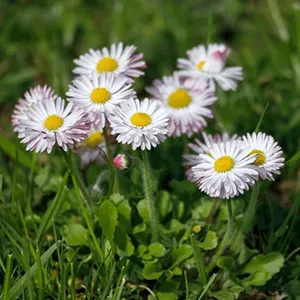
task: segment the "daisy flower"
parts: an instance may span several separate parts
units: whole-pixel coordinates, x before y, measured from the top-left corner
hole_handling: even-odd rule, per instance
[[[25,112],[29,110],[27,109],[33,105],[31,104],[47,99],[51,97],[55,98],[53,89],[51,88],[46,85],[42,86],[37,86],[25,92],[24,97],[24,98],[19,99],[18,103],[16,104],[15,108],[11,117],[11,121],[13,126],[14,133],[18,131],[19,125],[20,120],[27,120],[28,118]]]
[[[141,148],[143,150],[148,149],[149,151],[152,147],[156,147],[161,141],[165,140],[168,132],[168,116],[166,110],[156,101],[151,101],[146,98],[141,102],[137,99],[131,99],[128,101],[124,102],[118,107],[113,115],[109,119],[112,130],[112,134],[117,135],[117,141],[123,144],[131,144],[133,149]]]
[[[126,77],[118,77],[111,73],[104,73],[100,75],[94,72],[91,77],[85,76],[75,79],[71,85],[69,85],[69,89],[66,94],[69,101],[73,102],[80,107],[82,107],[88,112],[104,112],[108,114],[112,112],[116,105],[124,100],[126,100],[135,95],[135,93],[131,87],[131,84],[126,84]]]
[[[105,119],[102,114],[88,114],[85,118],[91,121],[91,127],[87,133],[87,137],[83,140],[78,143],[75,143],[74,152],[80,155],[80,166],[82,169],[91,163],[101,158],[101,153],[102,151],[106,153],[105,141],[103,136],[103,132],[102,130],[105,124]]]
[[[77,66],[72,72],[79,75],[89,75],[96,71],[99,75],[104,72],[108,72],[113,73],[117,75],[122,75],[126,77],[128,81],[133,82],[132,78],[136,78],[144,74],[144,72],[140,70],[146,68],[146,64],[143,60],[143,54],[135,54],[136,47],[132,45],[124,47],[122,42],[117,44],[112,44],[109,50],[106,46],[100,50],[96,50],[90,49],[88,53],[80,56],[79,59],[75,59],[74,62]]]
[[[113,160],[113,162],[116,168],[120,170],[124,170],[128,168],[128,159],[126,155],[121,153],[122,154],[117,154]]]
[[[169,136],[179,136],[182,134],[186,134],[190,136],[194,133],[201,131],[207,124],[205,118],[212,118],[213,116],[210,106],[217,100],[212,90],[207,87],[200,92],[192,89],[188,89],[185,84],[185,81],[181,81],[179,75],[175,74],[173,76],[165,77],[161,80],[155,80],[152,87],[146,89],[154,98],[161,101],[166,109],[170,118],[169,129]]]
[[[279,169],[283,167],[284,163],[283,153],[281,148],[278,144],[273,138],[273,137],[261,132],[257,133],[253,132],[250,136],[249,132],[246,136],[242,137],[243,142],[242,146],[250,149],[249,154],[256,154],[257,156],[254,162],[256,169],[259,173],[259,176],[263,179],[274,180],[273,174],[274,175],[280,174]]]
[[[244,193],[244,191],[249,189],[250,186],[253,186],[258,178],[258,173],[255,169],[252,164],[256,160],[256,155],[249,155],[249,150],[247,149],[241,150],[238,143],[232,142],[225,142],[227,143],[213,144],[208,153],[199,155],[201,160],[196,166],[192,167],[196,182],[200,190],[206,192],[210,197],[231,198]]]
[[[27,145],[25,150],[34,150],[37,152],[44,152],[46,149],[49,154],[51,152],[55,144],[61,147],[66,152],[68,148],[72,148],[74,143],[79,141],[85,138],[90,127],[90,124],[88,120],[84,118],[85,113],[83,109],[75,107],[73,103],[68,103],[66,107],[63,99],[59,98],[50,98],[45,101],[40,101],[34,104],[25,112],[28,118],[27,120],[20,120],[20,124],[19,137],[23,139],[21,142]]]
[[[232,142],[236,142],[240,140],[240,139],[235,133],[231,138],[228,133],[218,134],[213,135],[202,132],[203,142],[196,138],[194,143],[189,143],[188,146],[192,152],[195,152],[192,154],[186,154],[182,156],[185,160],[184,164],[185,166],[189,166],[189,168],[186,173],[187,178],[192,181],[194,181],[194,176],[191,167],[196,165],[201,162],[201,160],[199,154],[207,154],[209,153],[209,149],[214,145],[212,144],[218,144],[228,142],[226,141]]]
[[[180,75],[187,76],[194,78],[207,79],[211,85],[215,88],[215,82],[218,83],[223,90],[235,90],[237,87],[237,81],[243,79],[242,67],[225,67],[226,61],[230,53],[230,49],[223,44],[210,44],[207,49],[202,44],[187,51],[187,59],[183,58],[179,58],[177,62],[178,67],[182,70],[179,71]]]

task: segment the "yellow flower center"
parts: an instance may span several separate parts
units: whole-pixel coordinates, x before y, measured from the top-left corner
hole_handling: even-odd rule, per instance
[[[214,166],[215,170],[220,173],[226,172],[231,170],[234,166],[234,160],[229,156],[222,156],[215,161]]]
[[[190,104],[192,99],[188,92],[183,89],[177,89],[177,90],[169,95],[168,100],[168,105],[172,107],[178,109],[186,107]]]
[[[192,227],[192,231],[195,233],[199,233],[201,230],[202,229],[200,225],[196,225]]]
[[[257,166],[262,165],[264,164],[266,159],[263,151],[256,149],[252,150],[249,154],[249,155],[256,154],[257,154],[257,157],[255,161],[254,162],[255,165]]]
[[[132,124],[138,127],[142,127],[146,126],[150,124],[152,120],[151,116],[145,113],[136,113],[132,115],[131,119],[130,119]]]
[[[102,104],[106,102],[110,99],[110,93],[107,89],[103,88],[97,88],[93,90],[90,97],[92,102],[96,104]]]
[[[205,61],[203,60],[201,61],[197,64],[197,67],[200,72],[203,68],[205,64]]]
[[[85,138],[85,142],[89,147],[94,148],[98,146],[103,140],[103,136],[101,132],[100,131],[97,131],[90,133],[86,139]]]
[[[98,61],[96,68],[99,73],[104,72],[110,72],[115,71],[118,67],[118,63],[114,58],[110,57],[105,57]]]
[[[44,122],[44,127],[49,130],[52,131],[53,131],[61,127],[62,126],[64,121],[63,120],[60,116],[54,114],[47,117]]]

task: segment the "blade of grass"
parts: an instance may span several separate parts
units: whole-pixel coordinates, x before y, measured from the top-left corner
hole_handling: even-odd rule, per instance
[[[37,261],[29,270],[26,274],[22,276],[22,278],[18,280],[10,290],[9,293],[9,299],[15,299],[20,295],[22,291],[31,279],[32,277],[36,275],[38,266],[38,265]],[[45,264],[49,259],[57,248],[56,244],[53,244],[41,257],[41,265],[44,266]]]
[[[12,268],[12,254],[9,254],[7,258],[6,268],[5,270],[5,274],[3,290],[3,296],[0,298],[4,300],[8,300],[10,299],[9,296],[10,280]]]
[[[218,273],[214,273],[211,277],[207,284],[205,286],[199,298],[197,299],[200,300],[201,300],[206,293],[209,289],[215,280],[218,275]]]
[[[255,130],[256,134],[259,130],[265,114],[268,108],[269,104],[270,103],[267,103],[262,113],[258,122],[256,126]]]
[[[41,261],[40,251],[41,250],[37,249],[36,254],[37,265],[38,281],[38,298],[39,300],[43,300],[44,298],[44,276],[43,269]]]
[[[59,213],[62,206],[66,197],[67,188],[66,187],[66,183],[68,179],[70,174],[70,170],[67,170],[60,184],[56,195],[50,206],[47,210],[42,219],[38,231],[36,239],[36,243],[38,243],[43,232],[47,230],[51,225],[50,223],[57,215]]]

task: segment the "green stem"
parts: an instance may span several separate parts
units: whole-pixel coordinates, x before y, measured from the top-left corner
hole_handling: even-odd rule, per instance
[[[254,187],[252,191],[251,198],[245,213],[244,218],[244,222],[242,228],[242,232],[247,233],[252,227],[255,214],[256,205],[259,193],[260,187],[260,183],[257,183]]]
[[[190,237],[191,245],[193,250],[194,256],[195,261],[199,275],[199,279],[202,284],[206,286],[207,280],[205,269],[204,259],[200,248],[197,246],[195,236],[193,233]]]
[[[145,151],[142,151],[143,156],[142,171],[143,182],[144,188],[144,192],[145,198],[148,204],[149,216],[150,220],[149,220],[152,236],[152,242],[154,242],[158,241],[158,217],[157,213],[152,192],[152,186],[150,169],[148,155],[147,150],[143,150]]]
[[[232,209],[232,205],[230,197],[229,199],[227,199],[228,220],[228,223],[226,232],[224,236],[224,238],[219,246],[219,247],[217,251],[210,262],[207,268],[207,273],[209,273],[215,266],[217,262],[217,261],[223,253],[226,247],[229,243],[230,242],[233,230],[234,223]]]
[[[109,167],[111,172],[113,172],[112,174],[114,178],[113,181],[114,182],[113,187],[113,192],[115,193],[119,193],[119,184],[116,169],[114,165],[113,164],[113,156],[111,146],[109,141],[109,137],[106,126],[103,130],[103,131],[107,153]]]

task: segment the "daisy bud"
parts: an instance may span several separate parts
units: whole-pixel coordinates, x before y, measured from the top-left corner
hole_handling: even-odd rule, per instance
[[[113,162],[116,168],[120,170],[122,170],[127,169],[128,165],[128,160],[125,154],[118,154],[113,160]]]

